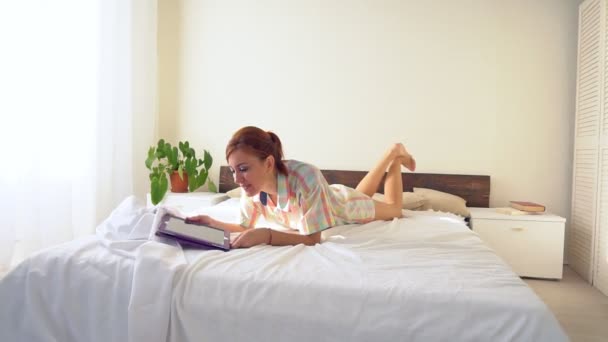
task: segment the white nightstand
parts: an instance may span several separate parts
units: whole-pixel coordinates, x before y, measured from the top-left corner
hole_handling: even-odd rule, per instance
[[[519,276],[556,279],[562,279],[564,239],[565,229],[565,218],[548,213],[523,215],[509,215],[496,212],[496,208],[470,208],[472,230],[476,232],[484,242],[496,252]]]
[[[179,193],[175,193],[168,191],[162,201],[157,205],[160,205],[177,208],[184,213],[195,213],[198,209],[214,205],[228,199],[230,197],[224,193],[202,192]],[[147,204],[148,208],[155,207],[152,204],[149,192],[147,195]]]

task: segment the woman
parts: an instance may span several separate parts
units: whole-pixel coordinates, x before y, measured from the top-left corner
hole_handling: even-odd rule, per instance
[[[276,134],[254,127],[244,127],[235,133],[226,147],[226,158],[235,180],[244,193],[241,198],[241,224],[233,224],[219,221],[205,215],[191,217],[186,220],[234,232],[242,232],[232,243],[233,248],[249,247],[261,244],[266,244],[278,246],[300,244],[313,245],[320,242],[322,230],[338,225],[350,223],[364,223],[376,220],[389,220],[401,216],[403,188],[401,174],[401,164],[412,171],[415,171],[415,161],[402,144],[396,144],[389,148],[377,164],[361,181],[355,189],[340,185],[328,185],[320,171],[312,165],[292,160],[283,160],[282,143]],[[269,228],[252,229],[260,215],[294,230],[287,232],[276,231]],[[371,199],[388,167],[388,171],[384,186],[385,203]]]

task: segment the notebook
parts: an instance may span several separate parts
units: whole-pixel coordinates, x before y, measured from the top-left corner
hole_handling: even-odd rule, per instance
[[[230,233],[221,229],[211,227],[194,223],[186,223],[184,219],[170,214],[164,214],[155,235],[170,237],[190,245],[205,247],[211,247],[221,249],[226,251],[230,249]]]

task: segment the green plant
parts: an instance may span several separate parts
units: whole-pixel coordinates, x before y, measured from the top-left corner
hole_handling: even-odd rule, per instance
[[[191,193],[203,185],[208,180],[209,182],[208,187],[210,191],[217,192],[217,189],[212,180],[208,178],[208,173],[213,161],[212,157],[208,151],[204,149],[204,155],[203,159],[197,159],[195,150],[190,145],[188,141],[178,143],[178,146],[171,146],[171,144],[160,139],[156,147],[151,146],[149,150],[145,165],[151,171],[149,176],[151,184],[151,200],[154,205],[158,204],[162,200],[168,189],[169,182],[168,177],[175,171],[179,172],[179,177],[183,180],[184,171],[188,176],[188,189]]]

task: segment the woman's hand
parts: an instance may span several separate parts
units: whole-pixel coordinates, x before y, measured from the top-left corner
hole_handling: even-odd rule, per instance
[[[254,228],[243,231],[235,240],[232,244],[232,248],[248,248],[256,245],[265,244],[270,244],[272,235],[271,229],[267,228]]]
[[[199,216],[194,216],[185,218],[185,222],[187,223],[191,223],[209,226],[212,227],[216,227],[214,219],[207,215],[197,215]]]

